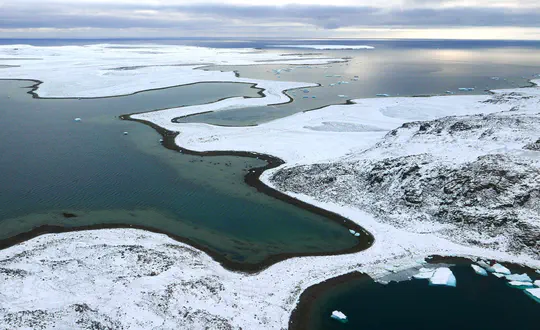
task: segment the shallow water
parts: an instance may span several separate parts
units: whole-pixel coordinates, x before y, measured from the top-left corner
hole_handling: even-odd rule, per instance
[[[271,255],[286,253],[309,253],[332,252],[349,248],[359,243],[347,229],[333,221],[260,193],[244,183],[244,176],[250,168],[264,166],[266,162],[256,159],[227,156],[203,157],[186,155],[166,149],[159,144],[160,135],[151,128],[139,123],[119,120],[118,116],[127,113],[147,111],[152,109],[211,102],[223,97],[242,96],[258,97],[257,90],[246,84],[200,84],[146,92],[129,96],[100,99],[34,99],[27,93],[29,82],[15,81],[0,81],[0,206],[0,239],[4,239],[44,224],[56,224],[70,227],[97,224],[133,224],[147,226],[190,239],[233,262],[257,263]],[[63,218],[63,211],[77,214],[76,218]],[[81,122],[73,121],[80,116]]]
[[[387,48],[383,47],[369,50],[318,51],[307,49],[273,49],[269,51],[281,53],[285,52],[306,53],[315,52],[331,58],[349,58],[349,62],[315,66],[275,65],[217,67],[210,68],[217,70],[236,70],[241,76],[260,79],[291,81],[301,81],[319,83],[322,87],[308,88],[308,93],[304,93],[303,89],[287,92],[296,102],[288,104],[272,106],[268,108],[254,107],[199,115],[181,119],[180,122],[202,122],[221,125],[250,125],[262,123],[299,112],[321,107],[331,104],[344,104],[348,99],[363,98],[372,98],[379,94],[388,94],[392,96],[447,95],[446,91],[461,95],[484,94],[488,90],[520,87],[529,85],[529,80],[540,71],[540,48],[485,48],[457,49]],[[471,92],[462,92],[457,89],[462,87],[471,87],[476,89]],[[275,74],[277,70],[286,68],[292,69]],[[500,78],[494,81],[493,77]]]
[[[306,324],[297,329],[324,330],[367,329],[371,330],[432,329],[442,330],[469,329],[478,329],[503,330],[512,329],[529,330],[538,329],[538,316],[540,312],[540,305],[519,289],[509,287],[504,280],[491,275],[484,277],[475,274],[468,264],[451,267],[457,279],[457,288],[428,286],[428,280],[413,280],[385,285],[373,282],[370,278],[359,278],[347,281],[317,292],[315,297],[311,296],[312,305],[310,310],[303,320]],[[344,324],[330,318],[331,313],[336,309],[348,315],[348,322]]]

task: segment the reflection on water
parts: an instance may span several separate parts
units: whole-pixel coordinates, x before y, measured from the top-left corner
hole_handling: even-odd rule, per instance
[[[202,122],[221,125],[251,125],[282,117],[298,112],[333,104],[343,104],[347,99],[376,97],[377,94],[388,94],[392,96],[447,95],[447,91],[457,94],[483,94],[486,90],[493,89],[513,88],[527,85],[533,74],[540,73],[540,48],[440,49],[377,48],[373,50],[335,51],[316,51],[332,58],[350,58],[348,62],[317,66],[275,65],[224,67],[211,68],[217,70],[234,69],[243,77],[275,80],[317,82],[321,87],[309,88],[309,93],[305,93],[301,90],[287,92],[296,102],[288,104],[269,107],[255,107],[205,114],[181,119],[180,122]],[[474,87],[474,92],[462,92],[457,89],[463,87]],[[313,52],[308,49],[296,49],[295,52]],[[289,71],[276,71],[285,68],[293,69]],[[284,52],[275,48],[274,52]]]
[[[0,81],[0,174],[0,240],[45,224],[57,224],[68,226],[115,223],[144,225],[190,239],[233,261],[251,263],[259,262],[268,256],[283,253],[331,252],[350,248],[358,243],[345,228],[328,219],[259,193],[243,182],[245,173],[251,168],[266,165],[262,160],[229,156],[209,157],[189,156],[163,148],[159,142],[160,136],[152,129],[139,123],[119,120],[118,116],[126,113],[146,111],[151,109],[210,102],[223,97],[242,95],[256,97],[258,91],[245,84],[201,84],[114,98],[81,100],[34,99],[26,93],[28,82]],[[76,218],[63,218],[62,212],[76,213]],[[78,117],[82,118],[80,122],[73,121]]]

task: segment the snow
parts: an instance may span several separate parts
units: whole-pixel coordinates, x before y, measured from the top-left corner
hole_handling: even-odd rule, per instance
[[[327,50],[350,50],[371,49],[375,49],[375,47],[366,45],[273,45],[270,47],[283,48],[302,48],[306,49]]]
[[[446,267],[437,268],[433,275],[429,280],[430,285],[441,286],[448,286],[455,287],[456,285],[456,279],[454,275],[450,269]]]
[[[472,264],[471,266],[476,273],[477,274],[483,276],[488,276],[488,274],[486,270],[481,267],[477,265]]]
[[[347,316],[343,313],[339,311],[333,311],[331,315],[331,318],[341,321],[345,321],[347,320]]]
[[[540,303],[540,288],[535,288],[531,289],[527,289],[526,288],[525,293],[532,298],[537,302]]]
[[[398,225],[386,223],[376,216],[343,201],[325,200],[299,192],[285,191],[287,195],[347,217],[374,235],[375,241],[372,247],[362,252],[344,255],[290,258],[252,275],[228,271],[202,252],[162,235],[131,229],[103,230],[44,235],[0,252],[0,266],[8,271],[0,272],[0,314],[11,316],[0,320],[0,328],[36,328],[24,316],[39,312],[48,317],[39,317],[48,327],[73,328],[85,326],[74,322],[81,317],[74,311],[82,310],[86,319],[113,328],[151,328],[170,329],[183,328],[284,329],[302,291],[327,279],[355,271],[364,273],[377,280],[391,273],[416,267],[419,260],[431,255],[458,256],[519,263],[536,269],[540,269],[540,260],[528,254],[454,241],[443,235],[447,227],[439,224],[413,221]],[[494,95],[474,96],[447,96],[424,98],[388,98],[357,100],[351,105],[337,105],[288,117],[253,127],[220,127],[202,124],[172,123],[170,119],[189,114],[289,101],[283,90],[315,86],[309,83],[274,82],[235,78],[233,73],[193,70],[204,63],[249,65],[276,59],[289,63],[328,63],[328,59],[308,59],[250,50],[221,50],[179,46],[136,46],[119,49],[104,45],[58,47],[0,46],[0,56],[39,57],[44,60],[17,61],[22,67],[2,69],[1,78],[38,79],[44,81],[37,91],[40,96],[61,97],[85,97],[127,94],[142,90],[203,81],[230,81],[255,83],[265,90],[265,97],[258,99],[230,99],[210,104],[138,114],[134,117],[151,121],[169,130],[179,132],[175,142],[180,146],[198,151],[235,150],[270,154],[285,159],[287,165],[264,172],[260,179],[270,187],[278,188],[270,177],[279,170],[298,165],[364,158],[376,160],[427,153],[449,162],[463,163],[496,151],[538,157],[522,149],[523,142],[538,133],[499,129],[497,139],[478,142],[472,138],[464,142],[448,136],[445,142],[407,139],[393,141],[395,148],[375,147],[387,133],[412,120],[431,120],[447,116],[466,116],[507,112],[513,114],[537,114],[540,88],[494,91]],[[449,268],[438,268],[428,277],[434,285],[455,285],[455,278]],[[350,130],[348,125],[332,125],[331,131],[308,128],[323,126],[325,122],[347,123],[364,129]],[[510,271],[498,264],[489,269],[497,276],[510,275]],[[526,289],[527,294],[540,302],[540,289]],[[201,62],[190,66],[171,66],[193,62]],[[110,70],[129,65],[130,69]],[[431,271],[422,271],[426,279]]]
[[[252,49],[220,49],[200,47],[168,45],[132,46],[106,44],[97,45],[41,47],[26,45],[0,45],[0,58],[5,57],[21,59],[9,61],[18,66],[0,70],[0,79],[31,79],[43,81],[36,92],[42,97],[100,97],[130,94],[140,91],[203,82],[251,82],[246,79],[236,77],[234,72],[196,70],[207,65],[251,65],[268,63],[277,64],[323,64],[343,60],[313,56],[307,57],[259,51]],[[287,89],[299,84],[289,85],[281,83],[278,88]],[[311,83],[302,85],[306,87],[315,85]]]

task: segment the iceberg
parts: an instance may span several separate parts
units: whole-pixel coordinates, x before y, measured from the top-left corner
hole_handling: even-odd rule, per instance
[[[435,271],[435,269],[421,268],[418,274],[414,275],[413,276],[414,279],[429,279],[434,275]]]
[[[74,121],[76,122],[80,122],[81,120],[81,118],[75,118]]]
[[[456,279],[454,275],[450,269],[446,267],[441,267],[436,270],[433,275],[430,279],[429,281],[430,285],[439,286],[448,286],[455,287],[456,285]]]
[[[533,288],[533,284],[530,282],[512,281],[508,282],[508,284],[509,286],[521,289],[529,288]]]
[[[472,264],[471,266],[478,275],[484,276],[488,276],[488,274],[486,270],[481,267],[477,265]]]
[[[474,88],[458,88],[459,91],[473,91],[476,89]]]
[[[537,302],[540,303],[540,288],[534,288],[530,289],[526,289],[525,292],[528,295],[532,298]]]
[[[357,232],[357,233],[354,234],[355,237],[359,237],[361,234]]]
[[[387,94],[376,94],[377,97],[388,97],[391,95]]]
[[[502,278],[506,276],[503,274],[497,273],[493,273],[493,275],[499,278]]]
[[[523,274],[518,275],[520,274],[505,275],[505,278],[510,281],[530,282],[533,282],[531,278],[526,274],[525,273]]]
[[[347,316],[343,313],[339,311],[335,310],[337,311],[333,311],[331,315],[331,318],[339,321],[343,323],[345,323],[349,320],[347,320]]]
[[[349,228],[349,231],[353,236],[356,232],[354,230],[350,229]]]
[[[123,135],[128,135],[128,132],[123,132]]]
[[[511,275],[511,271],[507,268],[500,264],[497,263],[487,269],[489,270],[488,271],[495,273],[498,273],[504,275]]]
[[[540,280],[535,280],[537,281],[533,281],[535,282],[533,283],[535,286],[540,288]]]

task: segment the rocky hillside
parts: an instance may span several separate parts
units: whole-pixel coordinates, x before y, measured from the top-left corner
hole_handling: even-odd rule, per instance
[[[279,189],[314,196],[319,200],[354,206],[375,214],[380,221],[415,232],[430,232],[463,244],[481,246],[517,254],[526,254],[540,259],[540,147],[540,115],[513,110],[494,114],[448,117],[429,121],[411,122],[391,131],[372,148],[333,163],[308,165],[282,169],[274,174],[270,181]],[[507,102],[513,95],[497,95],[488,102]]]

